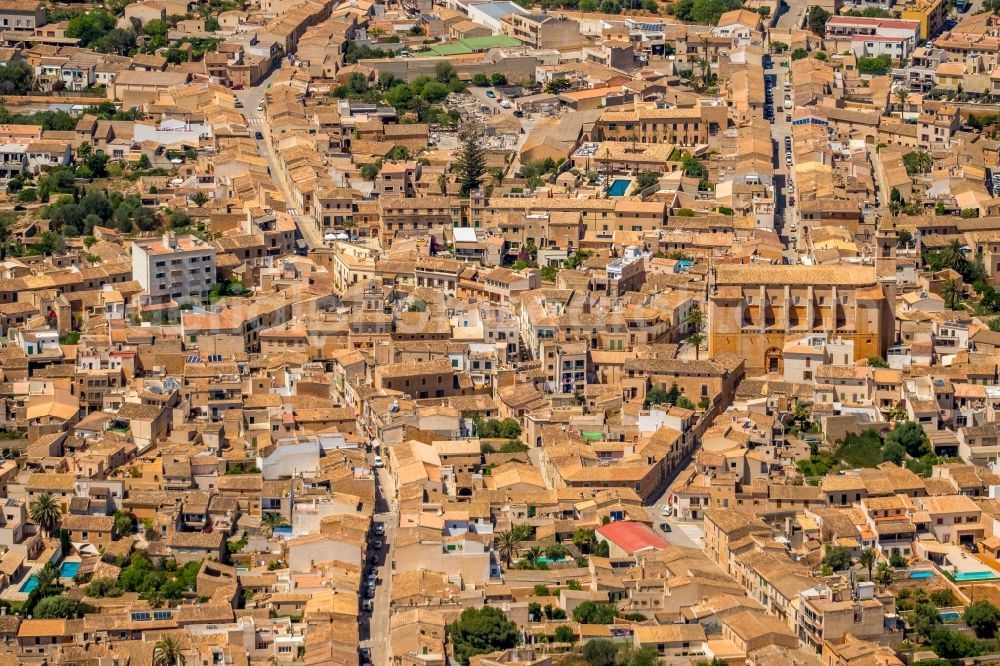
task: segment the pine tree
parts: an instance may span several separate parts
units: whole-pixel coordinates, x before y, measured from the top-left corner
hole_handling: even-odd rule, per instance
[[[484,134],[483,128],[477,124],[470,123],[463,126],[459,132],[460,147],[458,156],[455,162],[455,169],[458,175],[458,180],[461,185],[461,196],[467,196],[473,191],[479,188],[486,172],[486,151],[482,141]]]

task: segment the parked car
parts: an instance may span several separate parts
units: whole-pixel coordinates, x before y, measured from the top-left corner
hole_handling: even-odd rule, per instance
[[[385,531],[385,527],[383,523],[375,523],[374,528],[374,533],[380,536],[384,535]]]
[[[364,599],[362,602],[362,610],[366,612],[373,612],[373,601],[369,599]]]
[[[377,550],[381,550],[383,546],[383,542],[380,540],[375,540],[372,542],[372,546]]]
[[[380,468],[384,466],[384,462],[381,456],[375,454],[374,459],[374,465],[376,468]]]
[[[495,92],[491,90],[487,90],[485,94],[488,98],[493,99],[496,97]]]
[[[673,512],[672,507],[668,505],[664,508],[662,512],[662,516],[666,517],[670,517],[671,516]]]
[[[664,532],[668,533],[672,531],[671,526],[667,523],[662,523],[659,525],[659,529]]]
[[[256,140],[263,140],[264,136],[262,132],[258,131],[254,134]]]

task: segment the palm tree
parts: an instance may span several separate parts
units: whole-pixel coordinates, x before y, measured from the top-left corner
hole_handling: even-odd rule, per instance
[[[490,175],[493,177],[496,182],[498,187],[501,186],[503,181],[505,177],[505,170],[502,168],[495,168],[490,171]]]
[[[685,318],[685,322],[693,331],[687,340],[694,348],[697,361],[700,355],[700,345],[705,339],[705,335],[701,332],[705,322],[705,316],[703,311],[699,307],[694,307],[688,313]]]
[[[205,193],[201,191],[194,192],[189,198],[198,208],[202,208],[209,200],[209,196]]]
[[[286,523],[280,513],[272,512],[266,512],[262,515],[261,526],[266,529],[268,534],[272,534],[275,528],[276,528]]]
[[[942,295],[948,308],[952,310],[957,310],[959,301],[961,296],[961,291],[956,280],[954,279],[948,279],[942,287]]]
[[[953,239],[941,250],[938,256],[942,266],[956,270],[960,267],[965,260],[965,256],[962,252],[962,245],[960,240]]]
[[[153,660],[153,666],[183,666],[185,659],[182,654],[179,642],[174,638],[170,636],[165,636],[157,641],[154,647]]]
[[[34,574],[37,584],[37,588],[44,591],[52,588],[56,583],[59,576],[59,571],[50,561],[45,563],[43,567]]]
[[[519,533],[512,529],[507,530],[501,530],[496,533],[495,539],[495,543],[499,556],[505,561],[507,568],[510,568],[513,559],[516,555],[519,549],[522,540]]]
[[[864,548],[859,555],[859,562],[868,570],[868,580],[872,580],[872,575],[873,569],[877,560],[877,556],[876,551],[872,548]]]
[[[51,536],[58,527],[61,519],[61,509],[55,498],[50,493],[42,493],[34,498],[31,502],[29,511],[30,517],[40,528],[44,530]]]
[[[527,564],[533,567],[543,555],[543,551],[541,547],[537,546],[533,546],[525,552],[523,558]]]
[[[883,589],[889,585],[891,585],[894,579],[892,567],[886,562],[879,563],[875,580]]]
[[[893,91],[894,96],[900,104],[900,119],[903,120],[905,107],[909,96],[909,91],[905,86],[901,85],[896,87]]]

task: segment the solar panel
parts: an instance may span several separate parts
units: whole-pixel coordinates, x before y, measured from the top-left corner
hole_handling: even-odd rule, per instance
[[[160,386],[155,385],[151,385],[146,388],[151,393],[157,395],[161,395],[163,392]]]
[[[196,355],[192,355],[194,356],[188,356],[186,360],[187,363],[197,363],[201,362],[201,357]]]

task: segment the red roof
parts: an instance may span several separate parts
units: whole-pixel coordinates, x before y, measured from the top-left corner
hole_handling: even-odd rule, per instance
[[[913,29],[919,27],[919,21],[906,19],[892,19],[868,17],[838,16],[833,16],[827,22],[828,27],[830,24],[844,26],[873,26],[882,28],[905,29]]]
[[[649,549],[666,549],[669,544],[659,536],[649,527],[642,523],[631,521],[615,521],[597,528],[596,532],[626,552],[630,554]]]

